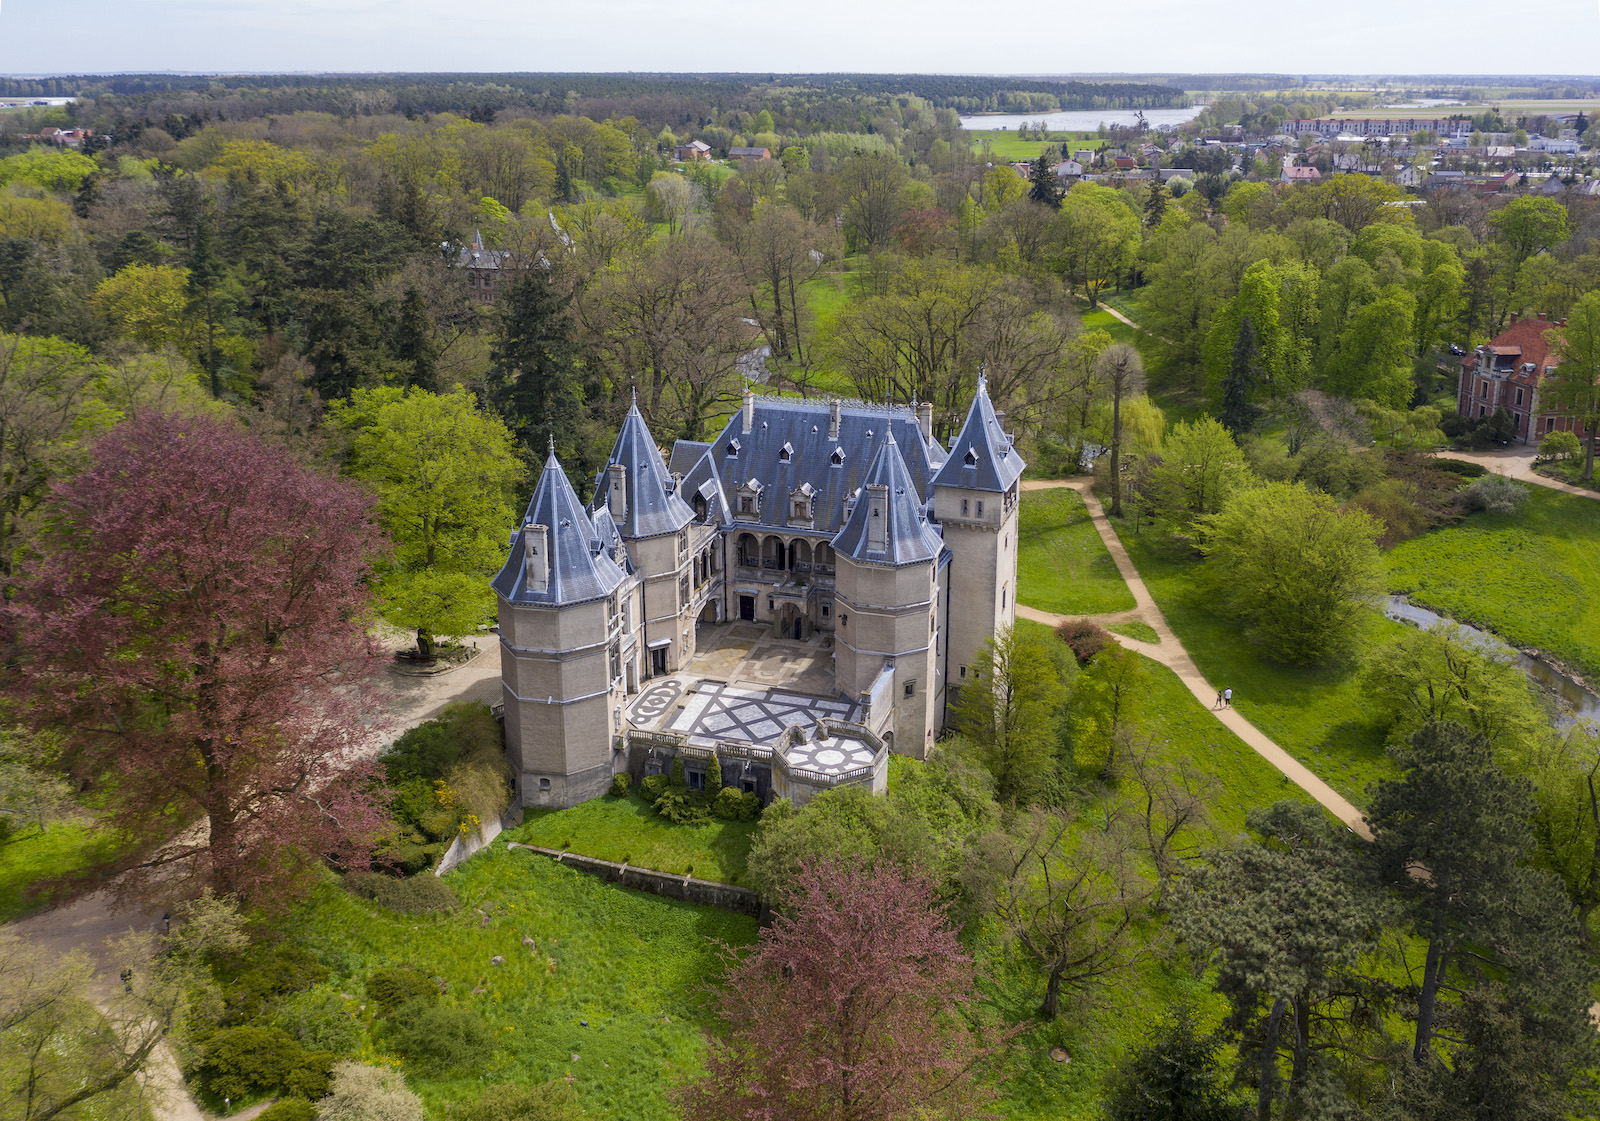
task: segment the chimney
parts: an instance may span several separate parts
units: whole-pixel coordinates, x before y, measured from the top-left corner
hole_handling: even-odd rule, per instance
[[[1556,325],[1559,327],[1565,327],[1567,323],[1567,318],[1562,318],[1558,320]]]
[[[841,421],[841,402],[836,398],[830,401],[829,412],[829,424],[828,439],[832,441],[838,441]]]
[[[869,484],[866,489],[869,508],[867,531],[867,550],[873,552],[887,552],[887,516],[888,486],[884,484]]]
[[[525,590],[530,593],[542,593],[548,590],[549,581],[548,534],[546,526],[529,522],[523,528],[522,534],[525,552]]]
[[[932,441],[932,428],[933,406],[928,402],[923,402],[918,405],[917,412],[918,427],[925,441]]]
[[[612,517],[619,520],[626,516],[627,501],[626,466],[620,463],[613,463],[608,466],[608,508]]]
[[[1546,320],[1546,312],[1539,312],[1537,315],[1538,320],[1542,322]]]
[[[755,396],[752,390],[746,386],[743,396],[743,412],[742,431],[746,434],[750,433],[753,427]]]
[[[1518,321],[1520,317],[1520,314],[1516,312],[1512,312],[1510,318],[1510,324],[1514,326]]]
[[[995,410],[995,416],[999,429],[1003,434],[1006,430],[1005,428],[1006,414],[1005,410]]]

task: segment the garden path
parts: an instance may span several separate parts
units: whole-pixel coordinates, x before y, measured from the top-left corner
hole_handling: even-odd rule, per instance
[[[1537,474],[1533,469],[1537,452],[1530,446],[1483,451],[1434,451],[1435,456],[1458,459],[1481,464],[1491,471],[1522,481],[1562,492],[1592,499],[1600,499],[1600,492],[1584,488]]]
[[[1084,618],[1103,624],[1139,620],[1152,627],[1161,639],[1155,645],[1118,634],[1117,642],[1172,669],[1195,697],[1224,725],[1355,833],[1370,841],[1373,837],[1360,811],[1352,804],[1233,709],[1214,709],[1218,688],[1207,682],[1164,618],[1090,488],[1090,479],[1026,480],[1021,483],[1023,491],[1067,487],[1080,492],[1094,525],[1137,604],[1134,610],[1099,616],[1061,616],[1017,604],[1017,616],[1052,626],[1067,619]]]

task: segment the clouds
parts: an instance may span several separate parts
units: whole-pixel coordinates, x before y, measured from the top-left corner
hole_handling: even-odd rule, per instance
[[[1418,73],[1501,72],[1507,64],[1486,38],[1507,18],[1504,6],[1477,0],[1453,4],[1397,5],[1385,0],[1349,0],[1337,9],[1269,0],[1128,0],[1118,5],[1072,0],[1043,7],[1001,8],[951,0],[806,0],[805,4],[735,0],[116,0],[0,0],[0,73],[154,70],[339,71],[551,70],[886,71],[1055,74],[1091,71]],[[1545,73],[1600,73],[1600,14],[1591,0],[1530,0],[1517,8],[1516,26],[1541,28],[1538,63]]]

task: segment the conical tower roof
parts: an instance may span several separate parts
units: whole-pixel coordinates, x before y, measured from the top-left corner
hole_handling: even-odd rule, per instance
[[[622,464],[626,484],[625,507],[620,516],[613,514],[619,531],[625,538],[653,537],[679,532],[693,520],[693,511],[672,489],[672,480],[662,455],[641,415],[635,399],[629,410],[605,468],[601,470],[592,506],[597,509],[607,505],[609,488],[607,477],[610,464]]]
[[[932,480],[933,485],[996,492],[1007,492],[1021,476],[1026,466],[1001,426],[987,392],[986,378],[981,376],[964,425],[943,465]]]
[[[540,479],[512,545],[508,560],[491,584],[499,595],[511,602],[563,607],[609,596],[625,579],[625,574],[604,548],[598,529],[576,494],[552,450],[545,463]],[[528,525],[542,525],[546,528],[548,576],[544,590],[529,590],[526,570]]]
[[[913,480],[898,445],[891,437],[880,446],[866,475],[850,516],[831,543],[836,552],[859,562],[899,566],[931,560],[938,556],[943,544],[939,533],[930,525]],[[877,515],[888,519],[882,535],[884,548],[871,548],[876,535],[870,523]],[[871,500],[874,485],[885,487],[887,501],[881,513]]]

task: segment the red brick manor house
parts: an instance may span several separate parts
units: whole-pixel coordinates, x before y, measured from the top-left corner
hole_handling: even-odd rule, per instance
[[[1543,397],[1543,379],[1560,364],[1560,346],[1547,337],[1548,332],[1560,332],[1567,320],[1550,320],[1543,314],[1523,317],[1513,313],[1508,329],[1460,360],[1461,372],[1458,390],[1458,414],[1475,419],[1492,415],[1500,407],[1511,416],[1514,439],[1522,443],[1536,443],[1550,432],[1571,430],[1583,438],[1586,434],[1581,424],[1548,407]]]

